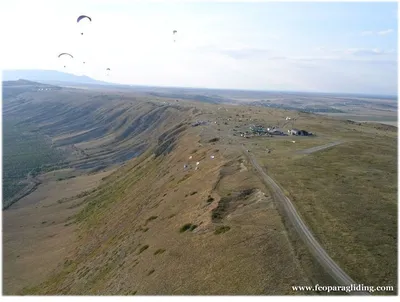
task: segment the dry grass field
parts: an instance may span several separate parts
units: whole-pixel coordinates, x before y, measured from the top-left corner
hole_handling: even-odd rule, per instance
[[[292,285],[328,284],[332,282],[291,228],[268,189],[242,151],[243,146],[252,153],[263,166],[264,171],[278,182],[312,232],[331,257],[357,282],[370,285],[397,285],[397,279],[397,168],[397,128],[375,123],[356,123],[308,113],[243,105],[212,104],[163,98],[154,98],[127,93],[114,97],[92,90],[72,91],[65,88],[54,94],[59,99],[56,107],[52,99],[33,93],[18,94],[28,102],[19,104],[14,98],[4,105],[8,117],[20,115],[29,108],[29,115],[21,124],[51,136],[53,144],[70,152],[64,168],[37,176],[41,183],[36,190],[3,212],[4,294],[130,295],[293,295]],[[285,136],[243,138],[236,134],[255,124],[271,127],[279,124],[285,132],[292,126],[285,121],[288,116],[296,119],[293,126],[316,133],[311,137]],[[306,154],[301,151],[335,142],[342,143],[326,149]],[[190,127],[197,120],[208,121],[205,125]]]
[[[26,285],[35,284],[46,278],[56,266],[63,264],[63,259],[74,244],[74,232],[76,228],[71,222],[74,215],[83,209],[82,199],[95,189],[103,177],[107,176],[111,172],[106,172],[93,175],[77,177],[73,179],[60,181],[52,180],[44,181],[34,192],[18,201],[3,213],[3,256],[5,260],[3,264],[3,288],[6,295],[18,292]]]

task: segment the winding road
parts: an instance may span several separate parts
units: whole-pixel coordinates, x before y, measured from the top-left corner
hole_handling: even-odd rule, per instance
[[[286,215],[298,233],[310,250],[316,259],[322,266],[327,273],[340,285],[346,286],[357,283],[341,269],[327,253],[315,238],[303,221],[296,210],[294,206],[287,196],[283,192],[276,182],[271,177],[266,174],[252,154],[247,152],[244,147],[242,147],[244,152],[248,157],[252,165],[259,173],[264,183],[271,189],[274,199],[278,202],[282,204]],[[351,292],[352,295],[370,295],[366,292]]]

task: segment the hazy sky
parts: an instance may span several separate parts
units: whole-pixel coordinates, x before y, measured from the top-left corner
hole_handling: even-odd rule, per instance
[[[3,69],[53,69],[78,74],[84,74],[96,79],[127,84],[268,90],[285,90],[374,93],[379,94],[397,94],[397,3],[295,2],[221,2],[217,3],[194,1],[179,2],[165,1],[161,2],[108,0],[52,0],[1,1],[0,18],[2,38],[1,56]],[[82,37],[75,19],[81,14],[86,14],[93,18],[92,24],[85,24],[85,31]],[[57,55],[62,52],[70,52],[75,58],[69,62],[66,69]],[[172,32],[175,28],[178,32],[174,44]],[[108,66],[112,70],[108,78],[105,71]]]

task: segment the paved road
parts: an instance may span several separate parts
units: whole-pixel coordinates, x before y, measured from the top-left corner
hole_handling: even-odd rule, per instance
[[[249,158],[253,166],[260,174],[266,185],[271,188],[273,195],[277,202],[280,202],[283,206],[285,213],[290,221],[315,257],[329,275],[333,277],[339,285],[347,285],[356,284],[356,282],[349,277],[330,257],[318,242],[300,217],[292,203],[273,179],[265,173],[252,154],[247,152],[243,146],[244,152]],[[352,295],[369,295],[369,293],[363,292],[353,292]]]
[[[304,154],[308,154],[323,150],[328,148],[344,143],[341,141],[338,141],[334,142],[324,145],[311,148],[299,151],[296,153]]]

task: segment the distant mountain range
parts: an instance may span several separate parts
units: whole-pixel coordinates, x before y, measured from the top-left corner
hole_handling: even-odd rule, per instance
[[[87,76],[78,76],[73,74],[52,70],[40,70],[32,69],[30,70],[4,70],[2,80],[5,81],[14,81],[22,79],[53,85],[66,86],[106,86],[110,88],[114,87],[120,89],[122,88],[145,92],[161,93],[163,94],[153,96],[158,96],[176,98],[182,98],[182,95],[190,94],[190,97],[203,101],[213,103],[219,103],[227,99],[233,99],[242,97],[260,99],[268,97],[272,95],[277,95],[278,97],[295,95],[305,97],[310,96],[331,97],[336,96],[342,99],[346,97],[359,97],[392,99],[397,102],[397,96],[385,95],[375,95],[348,93],[305,92],[285,91],[268,91],[254,90],[232,89],[218,89],[187,87],[168,87],[145,85],[127,85],[107,82],[96,80]]]
[[[69,84],[67,83],[76,84],[104,85],[119,85],[116,84],[100,81],[93,79],[87,76],[79,76],[72,74],[51,70],[4,70],[2,76],[2,81],[14,81],[22,79],[44,83],[53,84]]]
[[[23,79],[18,79],[20,80],[10,81],[3,81],[3,87],[20,87],[33,86],[41,88],[59,88],[59,87],[51,85],[40,83]]]

